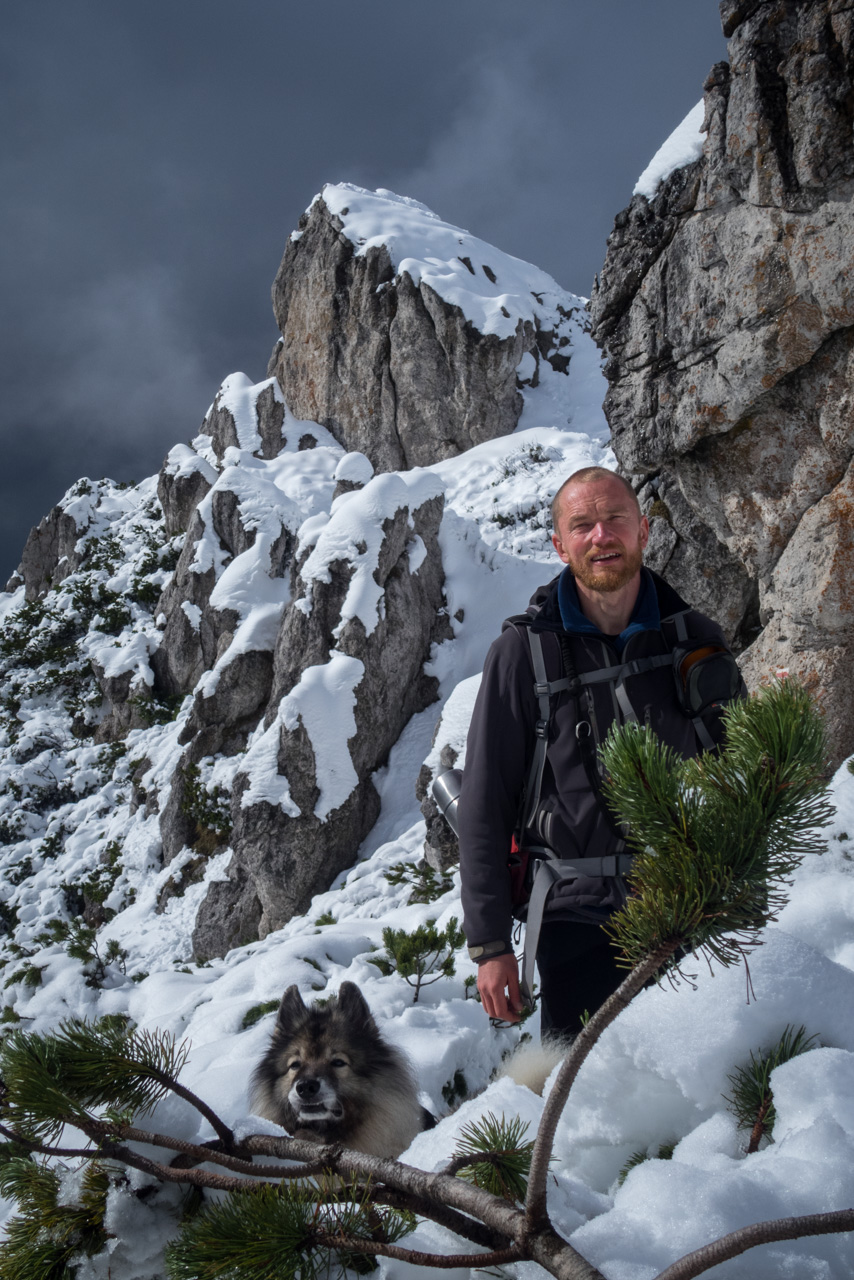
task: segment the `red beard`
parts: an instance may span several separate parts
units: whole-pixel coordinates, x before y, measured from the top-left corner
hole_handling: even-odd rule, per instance
[[[637,573],[643,564],[643,550],[639,543],[634,549],[629,549],[620,544],[610,549],[621,554],[621,559],[610,569],[608,562],[593,564],[595,557],[605,554],[602,550],[593,551],[581,560],[570,559],[568,563],[572,573],[584,586],[593,591],[606,594],[619,590],[629,582]]]

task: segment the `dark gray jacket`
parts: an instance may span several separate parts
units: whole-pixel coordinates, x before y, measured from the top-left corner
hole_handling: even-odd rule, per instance
[[[512,926],[510,884],[507,861],[530,765],[539,711],[526,626],[509,625],[489,649],[469,732],[459,809],[462,898],[465,931],[469,947],[487,945],[489,955],[509,949]],[[654,627],[632,626],[621,655],[613,643],[582,618],[579,632],[565,631],[558,601],[558,578],[536,592],[529,606],[533,629],[541,633],[548,680],[556,680],[564,675],[559,636],[567,636],[578,675],[670,652],[678,645],[676,615],[680,615],[690,640],[727,645],[719,626],[689,607],[667,583],[645,568],[645,591],[658,603]],[[543,818],[549,831],[548,845],[562,858],[602,857],[618,852],[618,834],[592,790],[576,738],[576,699],[566,691],[552,697],[548,751],[542,785],[539,830],[522,833],[522,843],[543,844]],[[625,678],[624,690],[638,719],[651,725],[662,740],[686,758],[700,751],[694,725],[679,706],[671,663]],[[612,878],[581,877],[555,888],[546,907],[547,919],[601,920],[625,901],[622,883]],[[625,719],[609,682],[587,686],[583,706],[597,742],[603,740],[612,722]],[[721,733],[719,721],[713,716],[716,741]]]

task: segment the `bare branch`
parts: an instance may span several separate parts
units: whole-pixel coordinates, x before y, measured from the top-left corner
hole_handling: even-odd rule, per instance
[[[254,1165],[252,1161],[222,1152],[211,1146],[191,1143],[125,1124],[113,1124],[93,1119],[92,1128],[102,1130],[104,1138],[109,1139],[116,1134],[126,1141],[137,1141],[190,1156],[199,1163],[213,1163],[258,1179],[286,1180],[307,1177],[323,1172],[328,1166],[327,1162],[317,1160],[296,1166],[274,1166]],[[173,1163],[169,1167],[174,1169],[182,1167]]]
[[[548,1225],[546,1198],[547,1176],[558,1121],[563,1111],[572,1085],[582,1064],[602,1034],[681,944],[681,939],[672,939],[660,947],[632,970],[617,989],[594,1014],[576,1038],[564,1059],[544,1107],[532,1157],[526,1205],[526,1218],[529,1231]]]
[[[318,1233],[315,1238],[320,1243],[337,1251],[374,1256],[384,1256],[418,1265],[428,1266],[439,1269],[450,1269],[466,1267],[476,1268],[526,1260],[526,1255],[515,1246],[476,1254],[444,1255],[411,1250],[396,1245],[350,1238],[338,1233]]]
[[[464,1215],[446,1205],[420,1198],[411,1192],[403,1192],[390,1188],[369,1186],[364,1188],[365,1196],[373,1204],[410,1211],[448,1229],[462,1238],[486,1249],[495,1249],[503,1243],[504,1237],[479,1221]]]
[[[758,1245],[813,1235],[839,1233],[854,1230],[854,1208],[834,1212],[814,1214],[766,1221],[741,1228],[683,1257],[660,1273],[654,1280],[691,1280],[717,1264],[737,1256]]]
[[[188,1102],[207,1119],[225,1146],[226,1150],[232,1150],[236,1144],[233,1132],[211,1107],[185,1086],[181,1085],[179,1081],[168,1074],[152,1067],[146,1069],[148,1074],[174,1093]]]

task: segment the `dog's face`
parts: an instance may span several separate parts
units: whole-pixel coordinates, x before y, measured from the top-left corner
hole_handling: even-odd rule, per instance
[[[361,1113],[373,1088],[370,1078],[372,1053],[380,1041],[378,1029],[360,992],[352,983],[343,983],[337,999],[325,1006],[306,1007],[296,986],[287,989],[281,1003],[269,1053],[259,1068],[258,1078],[291,1131],[308,1128],[320,1135],[331,1136],[341,1128],[353,1124],[356,1113]]]
[[[352,1071],[351,1063],[342,1048],[313,1041],[310,1037],[302,1037],[289,1046],[288,1061],[283,1072],[281,1090],[287,1090],[287,1100],[299,1124],[340,1121],[345,1113],[341,1095],[346,1089],[347,1077]]]

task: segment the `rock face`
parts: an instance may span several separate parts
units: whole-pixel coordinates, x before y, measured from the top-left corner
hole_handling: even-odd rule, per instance
[[[339,499],[316,543],[298,548],[293,601],[284,614],[273,657],[273,687],[265,716],[235,777],[232,801],[234,854],[226,880],[212,885],[197,917],[193,946],[198,956],[217,954],[252,937],[263,936],[306,908],[313,894],[349,864],[379,813],[379,799],[370,776],[384,761],[410,716],[436,698],[436,682],[422,671],[433,642],[447,635],[447,619],[441,610],[443,577],[437,539],[443,503],[440,487],[430,475],[407,484],[402,477],[385,475]],[[340,719],[340,739],[330,749],[328,725],[333,714]],[[351,530],[368,531],[368,539],[352,543]]]
[[[506,336],[480,331],[455,304],[444,299],[425,279],[413,280],[414,267],[397,269],[385,244],[359,246],[360,236],[344,222],[351,209],[341,205],[340,188],[328,189],[313,203],[288,245],[273,287],[274,311],[282,336],[269,364],[294,415],[323,424],[346,448],[364,453],[379,472],[427,465],[514,430],[523,407],[516,371],[526,353],[566,373],[570,337],[561,330],[559,314],[543,320],[530,307],[516,319],[504,308]],[[489,261],[475,261],[461,237],[454,251],[454,263],[472,285],[490,288],[498,278]],[[493,250],[493,265],[500,271],[498,251]],[[335,193],[337,213],[327,205]]]
[[[23,582],[27,600],[35,600],[76,570],[79,564],[77,544],[88,528],[91,519],[93,484],[85,477],[75,484],[61,505],[56,506],[31,530],[24,547],[16,579]]]
[[[850,268],[854,238],[854,11],[841,0],[725,0],[721,8],[730,61],[714,67],[706,84],[703,158],[667,177],[651,200],[638,195],[618,218],[592,299],[594,335],[606,352],[609,389],[605,407],[620,465],[636,479],[652,516],[651,560],[694,605],[718,617],[745,652],[742,662],[749,683],[755,684],[780,667],[803,677],[823,701],[836,761],[854,749],[854,707],[845,670],[853,657],[854,573],[850,467],[854,450],[854,289]]]

